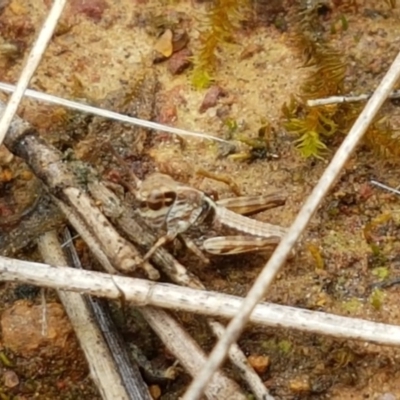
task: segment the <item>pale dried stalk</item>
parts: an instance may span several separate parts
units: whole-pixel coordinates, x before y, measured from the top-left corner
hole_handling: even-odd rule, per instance
[[[8,129],[21,101],[25,91],[35,71],[41,60],[43,54],[52,36],[62,12],[66,3],[66,0],[55,0],[51,9],[43,25],[39,35],[25,63],[25,65],[15,89],[0,120],[0,145],[3,141]]]
[[[88,185],[92,197],[102,204],[103,211],[121,231],[123,231],[132,242],[139,246],[151,247],[155,242],[155,238],[145,232],[138,221],[140,217],[130,209],[125,208],[116,196],[106,188],[100,182],[94,182]],[[168,277],[173,281],[181,285],[206,290],[201,281],[195,276],[189,274],[184,267],[162,248],[158,248],[155,252],[152,258]],[[242,378],[248,385],[257,399],[272,399],[267,390],[264,384],[252,367],[248,364],[247,359],[237,344],[233,344],[230,349],[229,354],[230,360],[236,367]],[[220,323],[209,319],[208,323],[214,333],[217,337],[224,328]]]
[[[115,367],[131,400],[141,399],[146,400],[151,400],[148,388],[144,381],[137,365],[132,362],[130,353],[124,341],[120,335],[110,315],[109,308],[104,300],[90,296],[85,296],[84,299],[91,313],[93,322],[97,325],[102,334],[102,336],[109,349],[114,362]],[[65,227],[63,235],[65,252],[68,262],[75,268],[82,270],[83,268],[76,250],[69,230]]]
[[[93,316],[82,294],[62,291],[58,290],[58,294],[73,327],[81,347],[85,354],[90,370],[92,378],[96,385],[103,399],[112,400],[116,399],[131,400],[132,398],[127,392],[115,367],[113,358],[99,328],[94,322]],[[68,265],[60,246],[55,232],[49,232],[41,236],[38,242],[39,249],[45,261],[53,265]],[[139,398],[151,400],[151,397],[146,387],[142,381],[138,389]]]
[[[104,269],[106,271],[111,274],[117,273],[117,271],[109,260],[107,256],[101,247],[101,243],[94,236],[83,220],[77,215],[71,207],[69,207],[59,200],[53,196],[52,199],[55,204],[59,207],[66,217],[71,225],[72,225],[79,234],[79,235],[85,242]]]
[[[247,359],[237,344],[233,344],[229,350],[229,357],[231,362],[237,367],[244,366],[243,370],[239,372],[241,372],[242,377],[246,382],[250,382],[249,385],[257,399],[266,400],[275,400],[274,396],[271,396],[262,381],[261,384],[263,385],[260,389],[259,379],[255,380],[253,376],[254,372],[253,368],[248,365],[248,361]],[[218,322],[209,318],[207,321],[213,332],[216,337],[219,338],[222,336],[226,328]]]
[[[106,253],[112,264],[118,265],[120,271],[127,273],[131,272],[137,265],[141,264],[142,260],[140,254],[123,238],[117,233],[115,229],[94,204],[92,200],[79,189],[75,187],[69,187],[64,189],[64,194],[67,197],[72,209],[78,212],[80,217],[85,221],[86,226],[90,227],[95,236],[101,243],[101,247]],[[157,275],[152,278],[158,278]]]
[[[192,340],[179,341],[175,336],[176,332],[179,331],[179,325],[171,316],[164,311],[146,306],[140,310],[146,320],[164,343],[168,343],[168,348],[173,354],[177,351],[181,352],[183,351],[189,356],[180,360],[184,368],[189,372],[191,376],[195,376],[206,361],[206,356],[196,342]],[[218,370],[210,382],[209,389],[205,392],[208,399],[213,399],[218,400],[224,398],[228,400],[245,400],[246,398],[241,391],[239,387],[227,378]]]
[[[223,362],[230,347],[239,337],[246,324],[253,309],[263,296],[281,267],[288,257],[293,247],[305,229],[307,225],[353,151],[389,94],[400,76],[400,53],[399,53],[385,76],[348,134],[301,210],[286,235],[277,248],[250,290],[238,313],[228,325],[224,334],[213,349],[207,362],[200,373],[194,380],[183,397],[183,400],[195,400],[200,398],[203,391],[213,374]]]
[[[347,103],[354,102],[358,102],[367,100],[372,97],[373,93],[368,94],[364,94],[356,96],[350,96],[352,95],[344,96],[332,96],[327,98],[317,99],[313,99],[307,100],[307,105],[310,107],[321,106],[333,104]],[[400,98],[400,91],[394,91],[387,96],[391,99],[396,99]]]
[[[370,183],[380,188],[388,191],[395,194],[400,195],[400,190],[396,189],[398,188],[393,188],[381,183],[374,180],[371,180]]]
[[[240,297],[213,292],[182,287],[171,284],[153,282],[145,280],[90,271],[73,269],[68,267],[55,267],[48,265],[0,257],[0,280],[16,282],[22,282],[38,286],[84,293],[95,296],[113,299],[120,299],[122,295],[125,300],[141,307],[146,306],[159,307],[223,318],[231,318],[236,315],[243,301]],[[372,322],[356,318],[344,317],[326,313],[267,303],[260,303],[255,308],[250,318],[251,322],[258,325],[289,329],[294,329],[305,332],[330,336],[342,339],[366,341],[383,345],[400,346],[400,326]]]
[[[160,132],[165,132],[181,136],[195,137],[201,139],[211,140],[223,143],[230,143],[225,140],[219,138],[208,134],[181,129],[150,121],[148,121],[122,114],[113,111],[91,106],[44,93],[28,89],[24,93],[25,97],[30,97],[48,103],[60,105],[65,107],[94,115],[130,124],[147,128],[155,133]],[[15,92],[15,86],[7,83],[0,82],[0,90],[7,92]]]

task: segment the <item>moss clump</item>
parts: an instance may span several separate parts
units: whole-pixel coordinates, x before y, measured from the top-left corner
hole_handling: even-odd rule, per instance
[[[197,89],[207,88],[213,82],[213,76],[217,63],[217,51],[219,46],[232,40],[234,32],[240,28],[240,22],[248,6],[248,0],[214,0],[207,13],[206,18],[200,31],[200,48],[193,58],[192,84]]]
[[[306,158],[312,157],[321,158],[329,151],[329,139],[338,133],[346,135],[361,111],[363,104],[355,103],[344,103],[312,107],[307,105],[308,100],[322,99],[352,91],[357,92],[357,88],[345,88],[344,83],[346,72],[346,64],[344,55],[331,47],[325,37],[324,27],[320,24],[319,13],[320,6],[317,1],[314,7],[302,12],[297,31],[293,38],[294,45],[304,58],[304,67],[311,67],[309,75],[301,89],[299,97],[292,97],[289,103],[284,105],[283,110],[286,129],[297,136],[295,143],[302,155]],[[399,159],[400,151],[400,138],[395,133],[386,118],[379,116],[366,132],[365,143],[378,154],[395,159]],[[342,23],[343,27],[347,27],[347,20],[342,16],[346,23]],[[396,4],[390,4],[393,8]]]
[[[295,142],[304,158],[313,157],[321,158],[327,152],[327,147],[323,140],[335,134],[339,128],[336,118],[338,106],[327,106],[311,107],[307,106],[307,100],[322,98],[343,93],[346,66],[340,53],[328,45],[326,41],[322,39],[322,28],[319,22],[318,5],[301,13],[297,30],[293,37],[294,46],[300,53],[304,60],[304,67],[311,67],[309,75],[302,87],[298,98],[292,97],[289,103],[283,106],[283,113],[286,121],[285,129],[299,137]]]
[[[375,288],[372,292],[369,298],[369,302],[374,309],[378,311],[379,310],[382,308],[384,301],[385,297],[385,293],[382,290]]]

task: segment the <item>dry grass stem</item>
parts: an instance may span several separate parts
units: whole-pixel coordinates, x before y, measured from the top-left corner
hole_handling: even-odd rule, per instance
[[[386,190],[390,192],[395,194],[400,195],[400,191],[396,188],[393,188],[384,184],[381,183],[374,180],[371,180],[370,183],[384,190]]]
[[[158,123],[141,119],[118,113],[113,111],[92,106],[69,100],[52,95],[28,89],[24,93],[25,97],[30,97],[48,103],[60,105],[70,109],[77,110],[86,113],[134,125],[141,126],[153,131],[153,133],[161,132],[165,132],[177,135],[192,137],[220,142],[223,143],[228,143],[227,141],[211,135],[199,132],[190,131],[165,125]],[[1,82],[0,83],[0,90],[7,92],[14,92],[16,86]]]
[[[224,334],[220,339],[211,353],[205,366],[189,387],[182,399],[187,400],[195,400],[200,398],[203,391],[213,374],[220,366],[224,360],[231,344],[237,340],[249,319],[250,315],[257,303],[261,300],[277,273],[288,257],[293,247],[303,232],[315,212],[332,185],[339,175],[343,167],[377,113],[396,83],[400,76],[400,52],[364,109],[361,113],[312,192],[287,233],[277,248],[250,290],[238,313],[229,324]]]
[[[3,141],[8,129],[21,101],[25,91],[33,75],[41,60],[43,54],[52,36],[62,12],[66,3],[66,0],[55,0],[49,13],[44,23],[37,39],[26,61],[25,65],[15,89],[0,120],[0,145]]]
[[[169,342],[164,344],[170,351],[180,362],[184,366],[190,365],[191,369],[194,364],[198,366],[194,369],[188,370],[189,373],[193,372],[197,372],[205,358],[205,354],[187,352],[187,346],[192,347],[197,346],[191,337],[170,317],[164,312],[160,312],[160,318],[154,318],[158,311],[153,309],[151,314],[153,318],[150,325],[157,331],[165,329],[165,334],[169,336]],[[206,395],[210,398],[217,398],[230,399],[233,393],[240,393],[239,389],[235,383],[222,375],[219,374],[214,381]],[[106,275],[109,279],[113,289],[115,290],[114,294],[114,298],[120,298],[124,293],[119,286],[119,282],[114,280],[118,276]],[[81,272],[85,273],[89,271],[80,271],[72,269],[73,273]],[[101,249],[95,249],[92,253],[97,254]],[[147,308],[143,307],[140,310],[143,314]],[[173,331],[168,331],[167,326],[174,329]],[[100,247],[95,241],[92,245]],[[162,325],[168,320],[168,326]],[[64,277],[67,283],[68,279],[65,275]],[[138,305],[143,305],[142,300]],[[93,278],[89,278],[89,281],[86,280],[87,283]],[[58,268],[56,272],[61,272]],[[215,392],[218,396],[214,397]],[[239,399],[243,397],[236,397]],[[179,345],[183,343],[185,345]]]
[[[152,400],[150,394],[137,365],[132,363],[130,353],[114,322],[111,317],[108,305],[103,299],[95,298],[91,296],[85,296],[84,300],[90,309],[93,316],[93,323],[95,321],[111,353],[114,363],[115,368],[119,375],[130,399],[134,400],[138,398],[146,400]],[[75,268],[82,270],[83,268],[76,250],[74,246],[72,237],[67,227],[63,233],[64,247],[68,258],[68,262]]]
[[[204,364],[207,357],[194,340],[189,339],[183,335],[175,336],[182,331],[180,327],[172,317],[164,311],[147,306],[140,310],[148,323],[161,339],[171,353],[175,354],[179,353],[181,356],[179,359],[182,365],[193,377],[197,375],[199,371]],[[211,400],[213,399],[217,400],[221,399],[232,400],[245,400],[246,398],[237,384],[224,376],[220,371],[217,371],[211,380],[208,389],[205,393],[207,398]]]
[[[182,287],[170,284],[153,282],[140,279],[64,267],[55,268],[49,265],[0,257],[0,278],[5,281],[22,282],[44,287],[78,292],[111,299],[120,299],[122,295],[125,300],[141,307],[147,306],[160,307],[222,318],[231,318],[236,315],[243,301],[240,297],[213,292]],[[400,327],[393,325],[368,321],[356,318],[345,317],[314,311],[266,303],[260,303],[255,308],[250,318],[251,322],[259,325],[298,330],[305,332],[325,335],[343,339],[360,340],[385,345],[400,346]],[[218,330],[215,334],[219,335],[222,331]]]
[[[52,197],[53,202],[57,205],[64,214],[70,223],[79,234],[79,235],[85,242],[93,254],[100,263],[105,271],[111,274],[117,273],[117,271],[114,267],[101,247],[101,243],[95,238],[91,231],[86,225],[84,221],[78,216],[72,208],[67,206],[61,201],[54,197]]]
[[[103,399],[107,399],[112,400],[117,398],[131,400],[132,396],[128,393],[116,368],[115,367],[114,360],[99,328],[97,324],[95,324],[92,312],[82,294],[58,290],[58,294],[73,327],[80,344],[85,354],[90,370],[92,378],[96,385]],[[55,233],[56,232],[49,232],[41,236],[38,242],[40,251],[45,261],[53,265],[68,265]],[[143,381],[136,385],[137,394],[144,399],[152,399]]]
[[[356,96],[332,96],[327,98],[321,99],[315,99],[307,100],[307,105],[311,107],[328,105],[333,104],[345,103],[365,101],[372,97],[373,93],[369,94],[364,94]],[[400,98],[400,91],[394,91],[388,95],[388,98],[395,99]]]

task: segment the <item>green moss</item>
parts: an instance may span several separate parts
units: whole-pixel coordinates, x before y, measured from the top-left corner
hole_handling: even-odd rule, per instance
[[[375,288],[371,294],[369,298],[369,301],[372,306],[375,310],[380,310],[382,307],[384,301],[385,295],[385,294],[382,290]]]
[[[323,98],[343,93],[346,66],[341,53],[332,48],[322,37],[321,33],[322,27],[319,22],[318,7],[315,7],[302,13],[299,21],[297,30],[293,37],[294,46],[303,58],[305,67],[309,68],[309,74],[301,88],[298,98],[292,96],[290,102],[283,107],[283,112],[285,119],[285,127],[289,133],[293,133],[297,137],[295,144],[305,158],[313,157],[322,158],[327,152],[328,148],[324,141],[328,137],[337,133],[340,128],[337,119],[340,114],[338,106],[329,106],[311,107],[307,106],[307,100]]]
[[[343,302],[342,306],[343,310],[349,313],[354,313],[359,311],[362,305],[359,299],[355,298],[352,298],[348,300],[344,302]]]
[[[206,19],[200,33],[200,47],[193,58],[193,69],[191,83],[197,89],[203,89],[208,87],[213,81],[213,76],[218,62],[217,53],[218,47],[230,41],[235,31],[239,29],[244,9],[248,8],[248,0],[215,0],[206,15]]]
[[[283,340],[277,341],[274,339],[269,339],[271,340],[264,341],[262,344],[263,349],[268,352],[273,353],[277,351],[282,354],[287,354],[291,351],[293,346],[291,342],[287,340]]]
[[[286,340],[282,340],[278,342],[278,347],[282,353],[287,354],[291,351],[292,347],[292,345],[290,341]]]
[[[386,267],[377,267],[372,270],[372,274],[377,277],[381,281],[389,277],[390,273],[390,270]]]
[[[292,97],[288,104],[284,104],[283,111],[286,130],[296,136],[295,143],[301,154],[306,158],[323,158],[329,150],[329,143],[327,139],[337,134],[347,134],[365,104],[353,103],[343,103],[326,106],[311,107],[307,106],[307,100],[319,99],[342,94],[355,89],[343,87],[347,68],[345,56],[330,46],[324,28],[321,24],[318,14],[318,4],[312,8],[303,12],[299,21],[297,30],[293,37],[293,42],[295,47],[304,59],[304,66],[310,69],[308,77],[303,85],[297,98]],[[397,160],[400,155],[400,138],[394,131],[386,119],[378,116],[365,134],[365,142],[375,153],[392,160]],[[348,26],[346,16],[340,15],[341,30],[346,30]],[[396,3],[389,1],[390,5],[394,7]]]
[[[284,124],[287,131],[297,136],[295,143],[301,154],[306,158],[312,157],[321,158],[327,153],[328,149],[327,145],[322,140],[333,135],[338,131],[338,125],[335,119],[335,112],[332,113],[332,107],[309,107],[304,103],[297,101],[295,108],[285,105],[283,111],[286,120]]]
[[[3,365],[4,366],[8,367],[12,367],[13,365],[12,361],[8,358],[6,354],[2,351],[1,353],[0,351],[0,361]]]
[[[325,268],[325,264],[324,259],[318,246],[317,246],[312,243],[308,243],[306,246],[308,250],[313,258],[316,268],[317,269],[323,269]]]

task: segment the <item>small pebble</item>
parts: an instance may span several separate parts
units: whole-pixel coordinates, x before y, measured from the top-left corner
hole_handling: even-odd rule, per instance
[[[249,363],[259,375],[260,374],[265,373],[268,368],[270,364],[270,360],[268,356],[258,355],[252,355],[248,357],[248,361]]]
[[[12,161],[14,157],[12,153],[3,145],[1,145],[0,148],[0,165],[8,165]]]
[[[172,75],[176,75],[180,74],[190,67],[192,63],[191,60],[192,53],[189,49],[185,48],[173,54],[168,61],[167,66],[167,67],[169,71]]]
[[[306,393],[310,391],[311,389],[310,381],[308,376],[302,376],[289,381],[289,388],[292,392],[299,393]]]
[[[19,383],[19,379],[17,375],[14,371],[11,370],[4,372],[3,377],[4,385],[9,388],[11,388],[16,387]]]
[[[207,92],[199,109],[199,112],[202,113],[206,112],[209,108],[213,107],[216,105],[219,98],[222,97],[226,96],[226,92],[219,86],[215,85],[209,88]]]
[[[160,398],[161,396],[161,390],[159,386],[157,385],[152,385],[149,387],[149,391],[153,399],[156,400]]]

